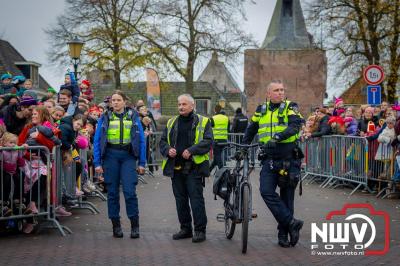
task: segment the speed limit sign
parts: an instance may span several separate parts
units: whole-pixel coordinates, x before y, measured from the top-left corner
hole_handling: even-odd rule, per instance
[[[364,80],[370,85],[377,85],[383,82],[384,78],[384,72],[382,67],[377,65],[370,65],[364,69],[364,74],[363,72]]]

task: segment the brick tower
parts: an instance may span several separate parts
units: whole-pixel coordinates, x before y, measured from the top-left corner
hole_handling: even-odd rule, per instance
[[[286,94],[289,100],[297,102],[300,106],[301,111],[305,115],[309,113],[312,107],[318,106],[322,105],[326,89],[327,67],[327,61],[325,51],[315,48],[312,42],[312,36],[307,32],[301,7],[300,0],[277,0],[272,19],[265,39],[260,49],[250,49],[245,51],[245,60],[244,77],[245,93],[247,97],[247,113],[253,113],[258,105],[265,101],[266,87],[271,80],[278,79],[283,80],[287,87]]]

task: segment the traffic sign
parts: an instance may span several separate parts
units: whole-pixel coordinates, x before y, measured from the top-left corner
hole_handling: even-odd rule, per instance
[[[368,86],[367,89],[367,103],[370,105],[377,105],[381,104],[381,86],[377,85],[378,86]]]
[[[383,82],[384,78],[384,72],[382,67],[377,65],[369,65],[369,66],[365,68],[363,73],[364,79],[369,85],[377,85]]]

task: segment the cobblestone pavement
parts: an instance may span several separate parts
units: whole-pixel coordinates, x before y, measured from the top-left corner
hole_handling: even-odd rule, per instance
[[[305,220],[299,244],[295,248],[283,249],[276,244],[276,223],[260,196],[258,189],[258,172],[252,175],[253,180],[253,208],[259,217],[250,223],[248,253],[243,256],[240,251],[240,225],[232,240],[226,240],[224,233],[224,224],[216,221],[216,215],[222,212],[222,200],[215,201],[211,190],[212,184],[211,180],[207,181],[205,194],[208,219],[207,241],[199,244],[193,244],[190,239],[178,241],[172,240],[171,236],[178,228],[174,199],[172,193],[170,179],[165,177],[147,178],[148,184],[138,185],[140,216],[141,238],[136,240],[129,239],[129,221],[126,219],[124,205],[121,206],[125,236],[121,239],[113,239],[111,231],[111,226],[106,217],[106,204],[98,199],[92,200],[102,213],[94,216],[85,210],[75,210],[72,217],[62,218],[61,223],[73,229],[73,234],[63,238],[55,229],[46,230],[34,235],[8,235],[0,238],[0,255],[3,265],[197,265],[352,265],[398,265],[400,242],[400,200],[382,200],[359,192],[349,197],[350,189],[321,189],[316,185],[304,185],[303,197],[296,196],[295,209],[296,217]],[[377,209],[390,213],[391,227],[390,251],[384,256],[312,256],[310,247],[311,237],[311,222],[321,222],[329,211],[341,209],[344,203],[371,203]],[[377,241],[383,241],[383,234],[377,234]]]

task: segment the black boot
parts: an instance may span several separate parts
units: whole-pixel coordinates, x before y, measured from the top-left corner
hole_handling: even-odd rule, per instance
[[[139,230],[139,223],[138,218],[134,218],[130,219],[131,221],[131,233],[130,237],[134,239],[138,238],[140,237]]]
[[[284,231],[279,231],[278,234],[278,242],[279,246],[286,248],[290,247],[290,243],[288,239],[288,233]]]
[[[192,241],[194,243],[198,243],[202,242],[206,240],[206,236],[205,232],[201,231],[195,231],[195,232],[193,236]]]
[[[110,220],[112,221],[113,229],[113,236],[116,238],[122,238],[123,236],[123,234],[120,221],[121,220],[117,219],[119,220],[115,219]]]
[[[300,231],[302,227],[304,222],[302,220],[298,220],[294,218],[293,218],[291,222],[289,223],[288,230],[290,237],[290,245],[294,247],[297,243],[299,239],[300,233]]]
[[[178,240],[187,238],[191,238],[193,236],[192,234],[192,230],[190,229],[181,229],[179,232],[174,234],[173,237],[174,240]]]

